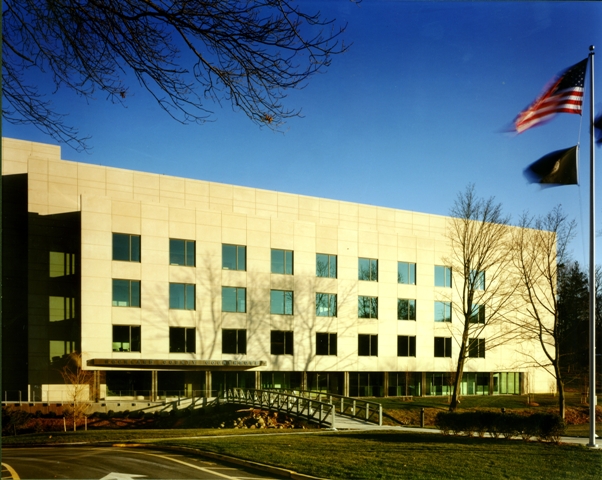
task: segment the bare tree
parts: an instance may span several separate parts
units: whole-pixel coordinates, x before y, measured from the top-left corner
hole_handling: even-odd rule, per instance
[[[482,199],[476,196],[474,185],[470,184],[465,191],[459,193],[451,210],[447,234],[451,248],[451,256],[445,260],[452,269],[456,296],[461,301],[451,302],[457,321],[450,322],[450,329],[459,348],[457,364],[453,376],[453,388],[450,404],[450,411],[455,411],[461,391],[461,384],[466,362],[470,357],[484,356],[485,349],[489,350],[509,340],[510,332],[503,328],[502,322],[511,310],[512,296],[515,288],[508,275],[508,268],[511,264],[508,222],[510,218],[503,213],[501,204],[495,202],[493,197]]]
[[[213,113],[205,103],[229,102],[235,110],[242,110],[253,122],[276,129],[288,118],[299,116],[299,111],[283,106],[286,90],[304,87],[308,78],[329,66],[333,55],[344,52],[347,48],[339,39],[346,26],[336,27],[333,20],[323,18],[320,12],[307,13],[306,6],[279,0],[222,0],[90,0],[84,3],[76,0],[4,0],[2,16],[2,78],[4,99],[3,118],[12,123],[34,125],[47,134],[79,150],[86,149],[86,138],[81,138],[77,130],[64,122],[64,115],[58,113],[44,95],[38,88],[42,80],[56,91],[63,86],[88,100],[98,91],[114,102],[124,103],[129,94],[132,79],[137,80],[169,115],[178,121],[202,123]]]
[[[86,412],[90,406],[90,389],[93,379],[93,372],[89,370],[85,370],[81,368],[81,354],[77,353],[72,353],[65,365],[61,368],[60,372],[65,382],[68,386],[68,397],[71,404],[71,409],[70,413],[73,418],[73,430],[75,431],[77,426],[77,422]]]
[[[559,414],[563,419],[565,415],[565,394],[561,366],[560,335],[558,285],[559,270],[568,260],[568,245],[575,235],[576,223],[563,212],[560,205],[546,215],[534,218],[525,213],[520,219],[519,228],[515,230],[513,244],[515,251],[513,257],[520,279],[520,291],[526,306],[524,316],[520,317],[520,326],[527,336],[540,344],[544,354],[543,362],[537,355],[528,354],[528,363],[545,368],[554,378],[558,395]]]

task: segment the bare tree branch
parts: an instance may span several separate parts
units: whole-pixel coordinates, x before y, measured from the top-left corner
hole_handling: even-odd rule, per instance
[[[561,206],[557,206],[545,216],[534,218],[524,213],[519,222],[519,228],[515,230],[513,239],[514,263],[520,279],[520,293],[525,304],[525,315],[518,319],[518,325],[529,338],[538,342],[547,361],[545,362],[537,361],[530,355],[531,363],[545,367],[555,379],[559,400],[559,414],[563,419],[565,414],[565,399],[564,384],[561,369],[559,298],[558,291],[559,268],[568,261],[568,246],[575,234],[576,224],[562,210]]]
[[[90,400],[90,395],[91,385],[93,381],[93,371],[82,369],[80,353],[72,353],[67,360],[66,364],[61,368],[60,372],[68,388],[68,396],[71,406],[69,413],[73,418],[73,430],[75,431],[77,427],[77,421],[84,416],[91,405]]]
[[[6,108],[2,115],[8,122],[33,124],[57,140],[65,142],[78,150],[86,149],[86,138],[81,138],[76,130],[64,123],[64,115],[56,113],[32,80],[27,80],[31,73],[46,75],[55,90],[66,88],[87,99],[91,99],[97,91],[104,92],[111,101],[124,104],[131,87],[131,74],[170,116],[183,123],[203,123],[214,115],[208,103],[230,102],[234,110],[241,110],[256,124],[277,130],[287,119],[300,115],[300,110],[284,107],[287,90],[303,88],[311,76],[326,69],[334,56],[347,50],[340,38],[346,26],[336,27],[333,20],[323,18],[320,12],[308,13],[292,2],[277,0],[91,0],[83,2],[76,0],[4,0],[3,5],[3,86]]]
[[[505,328],[507,324],[506,319],[515,310],[512,304],[515,285],[508,272],[511,264],[509,236],[509,217],[503,213],[501,204],[495,202],[495,198],[483,199],[476,196],[474,185],[470,184],[465,191],[459,193],[450,212],[451,218],[448,225],[447,235],[451,248],[451,256],[444,261],[453,269],[453,285],[460,302],[452,302],[455,316],[460,321],[450,323],[450,330],[459,348],[458,359],[453,377],[453,389],[449,410],[454,411],[457,407],[465,364],[471,354],[471,343],[484,341],[487,351],[511,340],[517,335],[516,331]]]

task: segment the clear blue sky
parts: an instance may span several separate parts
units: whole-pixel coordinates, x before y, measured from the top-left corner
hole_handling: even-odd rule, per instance
[[[344,39],[354,44],[346,54],[336,57],[326,73],[313,77],[305,89],[289,93],[286,106],[302,109],[303,118],[289,120],[282,134],[258,127],[228,105],[207,105],[215,111],[214,122],[201,125],[180,125],[165,114],[147,94],[132,84],[125,108],[107,102],[101,92],[90,104],[65,91],[53,96],[58,111],[69,112],[68,122],[91,136],[92,153],[78,153],[64,145],[63,158],[77,161],[397,208],[437,214],[447,214],[457,193],[473,182],[480,196],[494,196],[515,219],[525,210],[541,215],[559,204],[579,222],[579,236],[573,244],[573,255],[584,267],[587,263],[589,159],[589,71],[584,116],[560,114],[549,124],[514,137],[501,132],[529,104],[555,74],[587,57],[590,44],[597,46],[597,109],[602,112],[602,2],[441,2],[365,0],[358,6],[346,0],[302,1],[305,9],[320,9],[326,16],[348,24]],[[572,146],[581,141],[580,185],[543,189],[526,183],[522,169],[550,151]],[[34,128],[3,123],[3,136],[53,143]],[[602,195],[598,195],[598,227],[602,224]],[[602,160],[602,148],[596,154]]]

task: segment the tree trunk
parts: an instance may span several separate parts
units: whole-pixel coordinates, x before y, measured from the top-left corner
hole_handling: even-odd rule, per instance
[[[464,366],[466,358],[466,348],[468,337],[468,330],[465,328],[462,338],[456,371],[453,388],[452,395],[450,402],[449,411],[454,413],[457,408],[459,401],[460,392]]]
[[[449,411],[454,413],[457,408],[459,401],[459,394],[461,386],[461,382],[463,374],[463,369],[465,361],[465,358],[463,358],[458,360],[458,364],[456,372],[454,381],[452,394],[450,402]]]
[[[556,373],[556,383],[558,395],[558,401],[559,415],[564,421],[565,417],[565,412],[566,408],[565,401],[565,391],[564,386],[557,362],[556,361],[554,366]]]

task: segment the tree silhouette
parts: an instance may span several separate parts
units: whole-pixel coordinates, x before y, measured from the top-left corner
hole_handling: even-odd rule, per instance
[[[470,356],[484,356],[484,349],[489,350],[510,340],[513,334],[502,327],[506,316],[512,311],[511,302],[515,287],[508,275],[508,269],[511,264],[508,222],[509,218],[503,213],[501,204],[495,203],[494,198],[483,199],[476,196],[475,187],[471,183],[464,192],[459,193],[451,210],[447,236],[450,242],[451,254],[446,260],[453,273],[453,286],[460,301],[451,303],[456,318],[448,325],[459,348],[458,358],[455,370],[452,375],[453,389],[450,401],[450,411],[455,411],[459,399],[465,363]],[[483,346],[483,351],[474,352],[476,344]]]
[[[559,281],[561,266],[566,265],[568,257],[568,245],[574,236],[576,225],[558,206],[546,215],[534,218],[525,213],[518,223],[520,228],[515,230],[513,242],[515,251],[513,257],[520,279],[520,293],[525,303],[524,314],[520,319],[519,326],[525,334],[527,339],[535,341],[540,345],[545,359],[530,354],[528,361],[537,366],[545,368],[555,380],[558,397],[559,415],[564,419],[565,411],[565,389],[561,366],[561,334],[563,330],[560,314]]]
[[[84,3],[74,0],[49,1],[21,0],[4,0],[3,5],[2,44],[3,119],[16,124],[32,124],[50,136],[79,150],[86,149],[88,137],[82,139],[77,129],[65,123],[65,115],[58,113],[39,87],[40,78],[55,91],[64,87],[89,100],[99,91],[113,102],[125,104],[134,78],[168,114],[178,121],[202,123],[213,115],[207,103],[229,102],[235,110],[242,110],[254,123],[276,129],[288,118],[299,116],[300,111],[283,106],[286,90],[304,87],[309,77],[329,66],[333,55],[344,52],[347,48],[339,39],[346,26],[336,27],[333,20],[326,19],[319,13],[306,13],[304,5],[298,6],[291,2],[276,0],[241,1],[237,0],[90,0]]]
[[[93,381],[93,371],[82,369],[82,361],[80,353],[73,353],[68,357],[67,361],[60,371],[66,385],[68,385],[68,398],[72,408],[65,409],[65,413],[69,413],[73,418],[73,430],[75,431],[77,427],[77,421],[84,416],[91,405],[90,400],[90,392]]]

